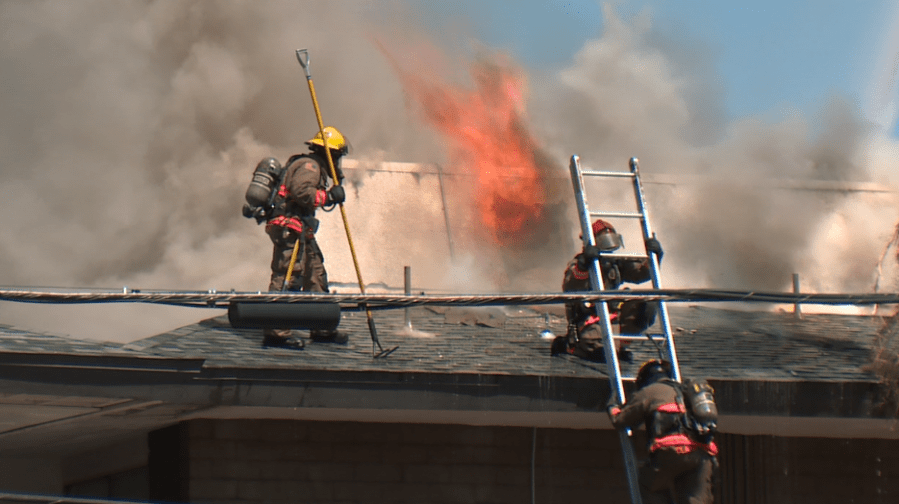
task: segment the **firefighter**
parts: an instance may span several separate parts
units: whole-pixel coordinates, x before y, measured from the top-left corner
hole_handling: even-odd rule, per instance
[[[613,258],[603,257],[602,253],[615,251],[622,246],[622,238],[611,224],[598,218],[592,225],[596,246],[588,246],[566,265],[562,286],[563,292],[575,292],[592,291],[589,271],[593,261],[599,259],[603,283],[606,290],[616,290],[625,282],[639,284],[652,279],[648,258]],[[603,337],[595,305],[589,302],[567,302],[566,309],[568,331],[566,335],[555,338],[551,347],[552,355],[571,353],[586,359],[604,362]],[[657,311],[656,304],[638,300],[608,301],[610,317],[613,327],[617,326],[620,334],[640,334],[654,323]],[[655,254],[660,262],[663,254],[659,241],[655,237],[645,240],[646,252]],[[618,341],[616,347],[619,359],[629,361],[633,357],[625,347],[626,343]]]
[[[624,406],[611,404],[607,410],[613,426],[617,429],[635,427],[643,423],[647,432],[649,460],[640,470],[640,486],[646,502],[674,502],[678,504],[705,504],[713,502],[712,479],[717,463],[718,448],[711,436],[699,440],[686,429],[682,420],[685,410],[683,399],[679,400],[678,385],[671,377],[671,364],[667,361],[654,359],[646,362],[640,368],[636,377],[636,391]]]
[[[271,218],[267,221],[266,231],[274,244],[269,291],[285,290],[315,292],[330,292],[322,253],[315,239],[318,221],[314,216],[317,208],[329,209],[345,201],[345,191],[339,183],[343,178],[338,162],[340,158],[348,152],[348,141],[335,127],[324,127],[324,139],[321,131],[306,143],[310,152],[291,156],[286,165],[282,183],[279,187]],[[264,329],[262,346],[300,349],[304,347],[304,340],[293,337],[290,329]],[[336,330],[330,331],[312,330],[309,335],[311,340],[321,342],[347,343],[348,339],[346,334]],[[299,238],[299,248],[289,286],[284,284],[295,244]],[[325,148],[329,149],[339,179],[337,184],[329,184],[331,174]]]

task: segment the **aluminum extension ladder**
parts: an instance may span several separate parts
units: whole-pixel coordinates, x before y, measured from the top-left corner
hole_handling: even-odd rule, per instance
[[[570,162],[571,176],[578,209],[582,238],[585,246],[596,246],[591,224],[592,218],[623,218],[640,220],[644,240],[654,236],[649,221],[637,158],[630,158],[630,171],[603,171],[581,170],[579,156],[573,155]],[[673,338],[671,332],[668,311],[664,300],[660,300],[658,313],[663,334],[623,335],[613,333],[607,301],[600,301],[595,304],[596,314],[600,320],[607,366],[609,370],[611,387],[620,404],[624,404],[626,400],[619,360],[615,347],[615,340],[640,340],[648,338],[657,343],[662,342],[673,371],[673,377],[678,383],[681,379]],[[587,206],[584,177],[617,178],[632,178],[637,212],[591,212]],[[637,465],[631,429],[619,430],[632,504],[642,504],[639,488]],[[661,289],[658,258],[653,254],[649,254],[644,250],[643,254],[602,253],[604,257],[637,258],[648,258],[650,263],[652,288]],[[591,266],[590,271],[591,286],[594,291],[605,291],[599,260],[595,260]]]

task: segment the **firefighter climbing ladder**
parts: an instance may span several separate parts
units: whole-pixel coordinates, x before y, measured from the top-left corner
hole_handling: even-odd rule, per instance
[[[571,177],[578,209],[581,231],[585,246],[596,246],[595,239],[592,232],[591,222],[592,218],[616,218],[639,219],[644,240],[654,236],[649,220],[639,171],[638,160],[634,158],[629,159],[630,171],[603,171],[581,170],[579,156],[573,155],[570,162]],[[657,343],[662,341],[667,360],[671,362],[675,381],[681,380],[667,308],[664,300],[658,301],[660,322],[663,334],[633,335],[622,335],[613,333],[607,301],[598,301],[595,305],[602,329],[606,359],[609,370],[612,390],[620,405],[626,402],[620,365],[615,347],[615,340],[633,340],[649,338]],[[637,212],[608,211],[604,212],[591,212],[587,206],[584,177],[611,178],[628,178],[632,179]],[[641,504],[636,459],[630,428],[619,431],[628,479],[630,494],[633,504]],[[658,257],[654,254],[642,254],[644,255],[604,253],[607,257],[639,258],[648,257],[653,289],[661,289]],[[591,286],[594,291],[601,291],[605,289],[598,259],[590,267]]]

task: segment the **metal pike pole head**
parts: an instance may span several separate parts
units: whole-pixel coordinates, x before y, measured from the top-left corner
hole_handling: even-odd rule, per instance
[[[372,348],[373,358],[387,357],[400,347],[398,346],[385,350],[381,345],[377,335],[377,331],[371,311],[364,304],[359,306],[364,309],[367,315],[367,321],[372,341]]]
[[[297,58],[299,62],[303,68],[305,72],[307,79],[311,79],[311,73],[309,67],[310,60],[309,53],[307,49],[298,49],[296,52]]]

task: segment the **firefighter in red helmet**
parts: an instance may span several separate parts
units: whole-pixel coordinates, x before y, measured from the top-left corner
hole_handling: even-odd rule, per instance
[[[338,165],[340,158],[348,152],[348,142],[336,128],[327,127],[305,143],[310,148],[308,153],[295,155],[289,158],[284,169],[283,181],[278,189],[271,214],[267,216],[266,231],[273,244],[269,291],[289,291],[330,292],[322,253],[315,239],[318,221],[314,216],[317,208],[329,209],[345,201],[345,192],[342,186],[330,180],[331,175],[325,149],[329,149],[339,179],[344,178]],[[263,334],[263,346],[298,349],[305,347],[303,340],[292,337],[291,329],[264,329]],[[330,331],[312,330],[309,335],[312,340],[322,342],[346,343],[348,339],[345,334],[336,330]],[[284,285],[296,241],[300,239],[300,245],[289,285]]]
[[[711,435],[699,439],[684,427],[683,416],[687,410],[682,393],[678,392],[679,384],[672,379],[672,366],[667,360],[652,359],[642,365],[636,376],[636,390],[625,405],[610,404],[606,410],[615,429],[644,425],[647,430],[649,461],[640,468],[639,481],[644,503],[657,502],[684,504],[709,504],[713,503],[712,482],[717,465],[718,448]]]
[[[621,236],[609,222],[598,219],[591,225],[596,245],[587,247],[566,265],[562,286],[563,292],[577,292],[592,291],[589,271],[593,261],[599,258],[604,290],[616,290],[625,282],[639,284],[652,279],[648,258],[610,258],[603,255],[621,248],[623,244]],[[570,353],[590,360],[605,361],[602,332],[594,303],[588,302],[566,302],[566,314],[568,322],[568,333],[554,339],[551,349],[552,355]],[[620,334],[640,334],[656,320],[656,304],[638,300],[630,300],[622,302],[609,301],[608,306],[613,328],[617,327]],[[662,247],[656,238],[650,238],[644,241],[647,253],[654,253],[660,262],[663,254]],[[615,346],[620,360],[631,360],[631,353],[625,349],[626,343],[618,341]]]

